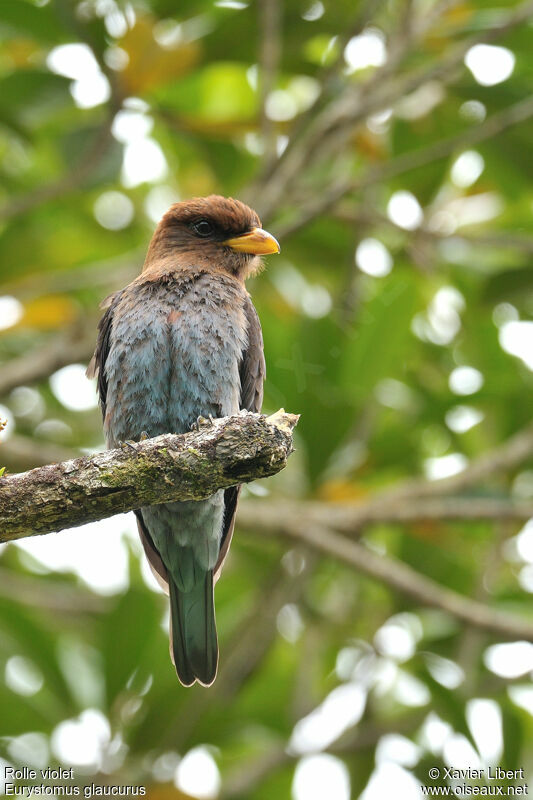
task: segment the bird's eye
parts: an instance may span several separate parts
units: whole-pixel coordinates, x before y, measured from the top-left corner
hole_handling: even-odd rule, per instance
[[[205,219],[201,219],[193,223],[192,226],[193,229],[196,234],[201,237],[206,237],[212,234],[214,229],[212,223]]]

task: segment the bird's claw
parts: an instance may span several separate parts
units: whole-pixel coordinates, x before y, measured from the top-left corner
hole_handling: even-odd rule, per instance
[[[190,425],[190,430],[198,432],[201,427],[210,426],[214,425],[214,420],[213,416],[209,413],[208,418],[206,418],[200,415],[195,422]]]
[[[124,440],[126,441],[119,440],[118,442],[119,446],[122,450],[127,451],[128,448],[136,452],[135,442],[131,440]]]

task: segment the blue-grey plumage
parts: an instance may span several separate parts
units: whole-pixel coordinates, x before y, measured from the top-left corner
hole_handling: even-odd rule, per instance
[[[217,417],[232,414],[243,408],[260,411],[265,370],[259,321],[243,282],[258,266],[258,254],[280,250],[273,237],[261,230],[256,213],[237,201],[212,196],[172,206],[154,233],[142,274],[127,287],[110,298],[102,321],[91,373],[97,374],[107,445],[113,448],[120,440],[139,439],[143,431],[151,437],[168,432],[185,433],[200,415]],[[152,568],[169,591],[171,610],[171,653],[181,682],[188,686],[196,680],[207,686],[216,678],[218,651],[214,614],[213,586],[231,539],[238,492],[238,486],[199,502],[176,502],[141,508],[137,513],[141,538]]]

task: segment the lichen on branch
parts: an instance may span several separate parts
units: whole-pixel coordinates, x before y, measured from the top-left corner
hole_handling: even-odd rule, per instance
[[[61,530],[148,505],[181,500],[200,500],[221,489],[272,475],[283,469],[293,448],[292,431],[299,417],[281,410],[269,417],[245,412],[212,421],[199,419],[198,429],[185,434],[167,434],[136,443],[126,443],[120,448],[40,467],[28,472],[0,477],[0,542],[19,538]]]

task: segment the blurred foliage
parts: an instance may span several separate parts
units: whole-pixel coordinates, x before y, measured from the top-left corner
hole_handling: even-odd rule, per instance
[[[0,0],[0,358],[6,366],[36,352],[36,373],[43,348],[93,336],[101,298],[136,276],[157,218],[174,199],[214,192],[243,197],[261,212],[269,179],[283,176],[283,147],[293,154],[325,110],[349,89],[364,108],[366,83],[382,73],[373,94],[399,87],[389,114],[390,100],[360,118],[338,145],[315,149],[263,219],[274,235],[281,234],[282,252],[249,287],[262,320],[268,369],[264,410],[301,412],[296,453],[285,473],[249,491],[302,501],[360,502],[385,486],[419,475],[448,455],[475,460],[529,423],[533,375],[525,361],[501,349],[505,327],[533,314],[532,156],[533,116],[470,145],[471,128],[531,94],[531,18],[511,27],[496,43],[515,54],[513,75],[493,85],[481,85],[460,61],[448,72],[442,65],[469,36],[493,41],[495,27],[516,7],[512,1],[495,8],[479,0],[445,3],[266,0],[262,3],[196,0]],[[354,799],[365,790],[391,734],[403,737],[386,755],[417,782],[427,782],[428,768],[451,760],[435,733],[437,720],[477,749],[467,703],[479,697],[497,702],[505,741],[500,766],[533,770],[533,718],[509,690],[509,681],[486,668],[485,648],[497,641],[407,599],[336,561],[283,541],[239,529],[216,597],[222,668],[214,688],[185,690],[178,684],[168,658],[164,601],[140,576],[138,548],[128,539],[130,585],[123,592],[100,596],[75,574],[53,574],[16,546],[3,547],[0,560],[0,685],[0,757],[15,765],[74,764],[81,783],[144,784],[153,799],[185,798],[172,781],[178,759],[198,745],[209,746],[222,775],[221,797],[289,798],[298,752],[286,748],[295,725],[339,686],[358,688],[367,700],[360,721],[346,699],[348,731],[319,745],[345,762]],[[457,592],[531,618],[531,568],[515,547],[518,524],[433,521],[407,526],[380,524],[365,528],[365,541]],[[103,446],[99,411],[68,408],[41,374],[25,393],[16,388],[1,397],[0,419],[8,418],[0,462],[13,471],[48,461],[51,444],[69,453]],[[377,181],[368,181],[293,231],[299,212],[347,175],[358,178],[459,133],[465,137],[446,153]],[[348,70],[341,53],[352,32],[386,42],[390,55],[418,20],[437,11],[434,22],[393,66]],[[58,725],[81,725],[89,709],[100,711],[100,753],[84,767],[59,746]],[[533,497],[533,474],[527,464],[484,485],[482,497]],[[399,191],[415,195],[424,224],[397,224],[388,201]],[[476,368],[483,378],[472,393],[452,391],[449,374],[461,365]],[[268,37],[279,42],[280,59],[265,76],[271,90],[263,113],[261,60]],[[460,154],[474,149],[475,178],[453,178]],[[267,28],[268,9],[280,12],[279,30]],[[406,75],[428,73],[411,94]],[[527,668],[518,676],[521,689],[533,691]],[[267,142],[279,154],[272,162],[263,156]],[[415,754],[402,760],[406,742],[416,743]]]

